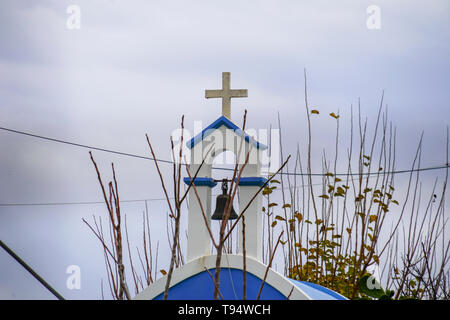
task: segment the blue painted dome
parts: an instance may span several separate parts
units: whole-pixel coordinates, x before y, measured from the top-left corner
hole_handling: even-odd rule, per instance
[[[214,285],[210,275],[205,270],[192,276],[178,283],[170,288],[168,298],[170,300],[213,300]],[[241,269],[227,268],[221,268],[220,277],[220,291],[225,300],[243,300],[243,273]],[[345,300],[345,297],[331,290],[316,284],[289,279],[294,285],[298,287],[311,298],[314,300]],[[246,273],[247,281],[247,300],[256,300],[262,281],[263,280],[248,272]],[[286,300],[285,296],[271,285],[265,283],[261,292],[260,300]],[[162,293],[153,299],[162,301],[163,295]],[[214,275],[216,269],[209,269],[210,273]]]

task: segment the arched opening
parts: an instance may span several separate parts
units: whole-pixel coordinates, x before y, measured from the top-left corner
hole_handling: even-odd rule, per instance
[[[213,167],[212,172],[212,178],[218,180],[224,180],[222,179],[232,180],[236,164],[236,156],[232,151],[224,150],[217,152],[217,150],[213,156],[214,158],[212,164]],[[238,252],[238,241],[239,237],[237,232],[238,228],[236,226],[231,235],[227,240],[224,245],[225,252],[230,254]],[[222,182],[218,181],[216,186],[213,188],[211,197],[211,215],[215,212],[217,204],[217,199],[218,195],[222,194]],[[221,222],[220,220],[211,220],[211,230],[218,243]],[[238,189],[233,200],[233,207],[237,215],[239,215],[239,193]],[[229,229],[235,220],[230,220],[227,225],[225,233],[227,233]],[[230,194],[231,186],[231,181],[228,181],[228,191]],[[213,247],[212,253],[216,253]]]

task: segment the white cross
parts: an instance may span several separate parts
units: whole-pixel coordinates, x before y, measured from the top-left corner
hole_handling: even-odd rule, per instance
[[[222,98],[222,115],[226,117],[231,120],[231,98],[239,98],[248,97],[248,93],[247,89],[238,89],[230,90],[230,72],[222,72],[222,90],[205,90],[205,98]]]

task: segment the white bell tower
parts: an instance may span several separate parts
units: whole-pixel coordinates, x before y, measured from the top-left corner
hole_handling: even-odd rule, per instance
[[[211,225],[212,203],[212,188],[217,185],[212,176],[212,165],[214,158],[223,152],[230,151],[236,156],[236,161],[240,171],[248,153],[249,159],[242,172],[238,186],[239,210],[245,208],[261,186],[265,183],[266,179],[261,176],[261,167],[262,151],[268,148],[246,134],[235,124],[230,119],[230,100],[234,97],[247,97],[247,90],[243,89],[235,90],[230,90],[230,73],[224,72],[222,76],[222,90],[206,90],[205,98],[222,98],[222,116],[206,128],[194,138],[188,142],[188,146],[191,150],[191,162],[189,168],[192,178],[205,157],[205,161],[194,181],[201,203],[201,205],[192,187],[189,192],[188,235],[187,261],[211,254],[211,245],[210,236],[201,210],[202,206],[207,218],[207,223]],[[259,193],[248,208],[244,214],[246,227],[245,246],[247,255],[261,262],[262,252],[262,204],[261,193]],[[242,220],[239,224],[239,237],[242,233]],[[240,253],[242,253],[242,238],[239,242]],[[188,185],[191,179],[188,177],[183,179]]]
[[[242,253],[242,219],[238,225],[239,252],[235,254],[224,254],[220,262],[221,271],[220,282],[220,289],[225,299],[243,299],[242,291],[243,285],[241,271],[246,270],[247,299],[257,299],[260,295],[253,289],[262,287],[260,299],[280,300],[285,299],[303,300],[318,299],[346,299],[338,294],[320,286],[289,279],[266,265],[262,261],[262,191],[253,199],[260,188],[267,180],[261,176],[261,167],[262,153],[267,147],[259,143],[246,134],[235,124],[231,121],[230,102],[232,97],[247,97],[247,89],[230,90],[230,73],[222,73],[222,90],[206,90],[206,98],[222,98],[222,116],[187,143],[191,151],[190,176],[194,177],[201,164],[205,160],[193,182],[196,188],[190,188],[189,195],[187,260],[185,264],[173,270],[168,297],[174,299],[212,299],[215,286],[208,273],[216,267],[217,256],[211,253],[212,247],[207,225],[211,225],[212,203],[212,188],[218,185],[212,175],[212,164],[214,159],[224,151],[231,151],[236,157],[236,163],[242,172],[238,184],[239,209],[235,211],[239,214],[253,200],[245,212],[245,242],[246,254],[245,265]],[[167,283],[167,274],[151,284],[134,298],[136,299],[162,299]],[[184,177],[184,183],[191,184],[191,178]],[[205,214],[206,222],[202,212],[202,208]],[[196,189],[199,197],[194,193]],[[248,154],[249,160],[245,161]]]

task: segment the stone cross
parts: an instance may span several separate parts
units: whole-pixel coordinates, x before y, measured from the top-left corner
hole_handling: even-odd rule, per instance
[[[248,97],[248,93],[247,89],[238,89],[230,90],[230,72],[222,72],[222,90],[205,90],[205,98],[222,98],[222,115],[226,117],[231,120],[231,98],[239,98]]]

